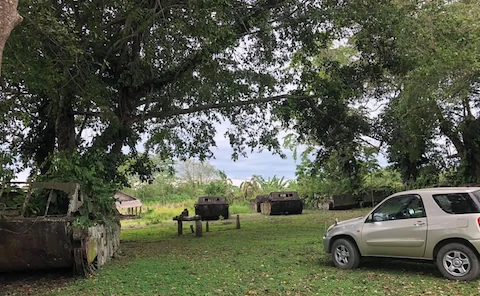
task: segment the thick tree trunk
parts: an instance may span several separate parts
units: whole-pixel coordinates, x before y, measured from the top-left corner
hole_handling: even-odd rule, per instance
[[[0,0],[0,75],[1,73],[1,68],[3,53],[7,40],[9,37],[11,32],[16,26],[20,24],[23,19],[18,13],[17,10],[18,4],[18,0]]]
[[[476,183],[480,182],[480,119],[476,119],[472,117],[467,117],[462,124],[462,136],[464,140],[465,153],[462,159],[464,170],[464,178],[465,182],[470,183]]]
[[[438,120],[441,133],[447,137],[451,141],[455,147],[459,156],[463,159],[465,158],[465,147],[463,142],[453,123],[451,122],[443,116],[442,111],[438,104],[434,103],[433,105],[433,109],[436,114]]]
[[[73,108],[72,106],[73,102],[73,97],[62,97],[59,101],[58,112],[56,119],[55,125],[58,147],[58,151],[74,151],[76,148],[76,141],[75,124]]]
[[[51,166],[51,162],[49,156],[53,154],[55,149],[56,132],[55,125],[55,119],[52,119],[49,115],[49,106],[48,102],[43,102],[38,109],[39,118],[41,123],[38,129],[38,148],[36,149],[35,160],[37,165],[40,169],[42,175],[46,174]]]

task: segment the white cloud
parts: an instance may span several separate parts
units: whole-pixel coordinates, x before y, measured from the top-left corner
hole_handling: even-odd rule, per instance
[[[247,153],[247,158],[240,156],[237,161],[233,161],[231,157],[233,150],[230,145],[229,140],[225,138],[224,134],[229,126],[229,122],[224,122],[226,123],[215,125],[217,132],[215,139],[217,147],[210,148],[215,158],[208,161],[217,169],[224,171],[230,179],[239,181],[240,183],[251,178],[254,175],[259,175],[265,178],[270,178],[274,176],[281,177],[285,177],[285,179],[294,179],[296,166],[297,164],[293,158],[293,153],[289,150],[283,149],[283,153],[288,157],[284,160],[278,155],[273,155],[271,151],[266,150],[259,152]],[[282,131],[278,137],[281,143],[286,133]]]

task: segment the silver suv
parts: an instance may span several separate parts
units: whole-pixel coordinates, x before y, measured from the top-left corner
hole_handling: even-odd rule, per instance
[[[479,260],[480,246],[480,187],[450,187],[448,188],[435,188],[414,190],[401,192],[391,195],[374,208],[367,216],[336,223],[329,227],[323,239],[325,251],[331,254],[332,262],[341,269],[353,269],[359,265],[361,257],[389,257],[434,260],[441,272],[447,279],[468,281],[476,278],[480,272]]]

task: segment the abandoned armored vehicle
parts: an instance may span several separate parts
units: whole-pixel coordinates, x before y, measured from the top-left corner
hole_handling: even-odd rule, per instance
[[[301,214],[303,210],[303,202],[299,197],[297,192],[271,192],[269,196],[265,198],[261,205],[261,213],[265,215],[293,214]]]
[[[195,215],[200,215],[202,220],[218,220],[221,216],[225,219],[229,219],[229,205],[225,197],[221,196],[206,196],[202,197],[199,197],[198,201],[195,205]]]
[[[88,209],[86,197],[82,192],[79,183],[51,183],[47,182],[19,183],[3,185],[0,190],[0,251],[0,271],[6,271],[36,269],[71,268],[77,274],[85,276],[91,273],[93,267],[100,268],[110,258],[115,254],[119,246],[120,225],[114,214],[110,223],[101,224],[93,220]]]

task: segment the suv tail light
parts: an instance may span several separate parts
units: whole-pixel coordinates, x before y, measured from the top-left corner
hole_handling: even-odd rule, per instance
[[[477,219],[477,223],[480,227],[480,217],[478,218]]]

